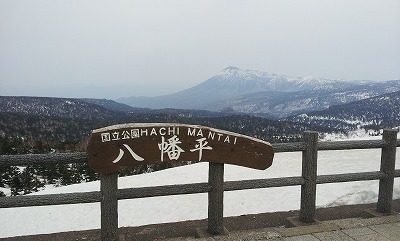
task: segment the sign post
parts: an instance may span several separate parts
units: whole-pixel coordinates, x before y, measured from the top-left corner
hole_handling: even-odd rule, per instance
[[[93,131],[87,148],[87,153],[90,165],[92,169],[101,174],[107,174],[116,172],[124,168],[166,162],[180,161],[225,163],[263,170],[269,167],[272,163],[274,153],[271,145],[267,142],[243,135],[235,133],[202,126],[196,125],[177,124],[167,123],[134,123],[111,126],[99,129]]]

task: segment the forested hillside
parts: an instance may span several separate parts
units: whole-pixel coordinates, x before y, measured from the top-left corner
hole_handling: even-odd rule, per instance
[[[304,130],[313,130],[326,133],[335,132],[344,132],[362,127],[375,129],[400,126],[400,91],[389,94],[355,102],[349,104],[331,107],[323,111],[309,113],[291,117],[283,120],[272,120],[254,116],[195,110],[184,110],[172,109],[154,110],[129,107],[110,100],[25,97],[0,97],[0,155],[51,153],[70,152],[85,152],[91,130],[111,125],[126,123],[180,123],[201,125],[234,132],[250,136],[273,143],[301,141]],[[98,178],[97,174],[93,173],[86,164],[72,164],[68,165],[37,165],[25,167],[12,167],[0,168],[0,196],[3,190],[8,195],[16,195],[25,194],[36,191],[48,185],[64,185],[94,180]],[[170,165],[164,163],[158,166],[148,166],[122,171],[119,175],[128,175],[152,171],[166,168]]]
[[[89,103],[76,99],[25,97],[0,97],[0,155],[30,154],[72,152],[85,152],[87,140],[90,136],[91,130],[111,125],[126,123],[177,123],[194,124],[207,126],[251,136],[274,143],[279,142],[301,141],[303,131],[310,129],[307,125],[293,123],[286,121],[280,121],[245,115],[230,115],[205,111],[168,109],[162,110],[155,110],[137,109],[133,111],[129,108],[123,111],[111,101],[111,105],[106,105],[103,99],[102,106],[95,104],[93,100]],[[4,192],[8,195],[20,195],[36,191],[48,185],[65,185],[95,180],[99,177],[90,170],[86,164],[71,164],[69,165],[36,165],[25,167],[12,167],[0,168],[0,195]],[[170,164],[164,164],[157,166],[149,166],[123,171],[119,175],[128,175],[146,172],[167,168]],[[319,131],[332,131],[334,130],[318,128]]]
[[[325,110],[321,111],[312,112],[286,118],[286,120],[302,124],[338,129],[345,131],[348,131],[362,128],[376,130],[388,128],[400,127],[400,91],[391,93],[358,101],[352,102],[348,104],[333,106]]]

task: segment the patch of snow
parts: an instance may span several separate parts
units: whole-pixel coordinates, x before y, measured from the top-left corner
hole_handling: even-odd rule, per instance
[[[8,188],[6,188],[0,187],[0,191],[2,191],[6,196],[10,196],[11,194],[11,190]]]
[[[377,133],[376,131],[372,130],[356,129],[358,130],[350,131],[346,134],[340,133],[324,133],[322,136],[321,141],[338,141],[357,140],[374,140],[378,139],[378,140],[382,139],[382,136],[383,130],[381,130]],[[397,139],[400,139],[400,132],[398,132],[397,137]],[[395,128],[392,129],[398,129],[399,127]]]
[[[308,116],[306,117],[310,120],[323,120],[334,121],[338,121],[352,125],[355,125],[362,126],[374,124],[376,122],[375,120],[369,121],[365,121],[358,119],[346,119],[329,116]],[[382,122],[380,121],[376,124],[380,124]],[[299,117],[305,117],[300,115],[299,115]]]

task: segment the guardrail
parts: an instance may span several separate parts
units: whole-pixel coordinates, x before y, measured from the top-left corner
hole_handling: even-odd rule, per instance
[[[209,178],[208,183],[199,183],[136,188],[118,189],[117,185],[118,173],[100,175],[100,191],[77,193],[4,197],[0,198],[0,208],[71,204],[101,202],[101,232],[102,240],[118,240],[118,200],[162,196],[203,193],[208,193],[208,232],[212,234],[219,234],[224,232],[223,223],[223,192],[228,191],[301,185],[301,200],[299,220],[306,223],[314,222],[315,212],[316,188],[317,184],[372,180],[379,180],[379,194],[377,206],[377,211],[383,213],[390,213],[393,196],[394,177],[400,177],[400,169],[395,169],[396,153],[396,147],[400,147],[400,140],[397,140],[397,130],[384,130],[382,140],[352,141],[318,142],[318,133],[311,131],[304,132],[304,142],[295,143],[273,144],[274,152],[302,152],[302,176],[253,180],[231,181],[224,182],[224,164],[216,163],[209,163]],[[382,148],[380,171],[326,175],[317,176],[317,151],[326,150],[371,149],[373,148]],[[0,166],[20,166],[44,163],[48,164],[55,163],[62,164],[87,162],[86,153],[78,153],[52,154],[0,155]]]

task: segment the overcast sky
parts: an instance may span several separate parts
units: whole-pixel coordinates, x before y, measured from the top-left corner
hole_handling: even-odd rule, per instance
[[[158,0],[122,0],[116,1],[86,0],[0,0],[0,95],[114,98],[132,96],[153,96],[173,93],[196,85],[215,75],[228,66],[266,71],[289,76],[312,76],[331,79],[367,80],[381,80],[400,79],[400,0],[259,0]]]

